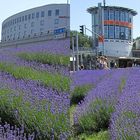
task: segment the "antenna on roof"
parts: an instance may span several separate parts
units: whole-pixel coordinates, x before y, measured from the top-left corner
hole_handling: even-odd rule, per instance
[[[104,8],[106,4],[106,2],[107,1],[103,0]]]

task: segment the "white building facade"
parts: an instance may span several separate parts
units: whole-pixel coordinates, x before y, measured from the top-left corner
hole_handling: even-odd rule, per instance
[[[98,5],[98,7],[91,7],[86,10],[91,14],[92,18],[92,29],[93,33],[94,47],[97,48],[97,51],[104,55],[108,56],[117,57],[125,57],[130,56],[132,55],[133,37],[133,15],[134,17],[137,13],[137,12],[131,9],[126,8],[122,7],[112,6],[101,6],[100,2]]]
[[[39,7],[38,7],[21,12],[14,15],[10,17],[3,21],[2,26],[2,35],[1,42],[3,43],[12,42],[20,40],[23,40],[35,38],[43,36],[48,36],[50,35],[54,37],[55,38],[63,37],[61,38],[68,36],[70,31],[70,5],[68,4],[49,4],[51,5],[47,5]]]

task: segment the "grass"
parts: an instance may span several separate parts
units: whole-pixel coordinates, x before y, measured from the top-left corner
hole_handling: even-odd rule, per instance
[[[18,66],[11,64],[4,63],[0,63],[0,70],[6,72],[10,73],[13,76],[18,79],[22,79],[33,80],[39,81],[45,85],[46,86],[51,87],[59,91],[69,91],[70,89],[70,78],[65,76],[63,76],[59,74],[52,74],[48,72],[45,71],[45,72],[34,70],[33,68],[22,66]]]
[[[39,62],[43,64],[55,65],[59,65],[68,66],[69,62],[69,57],[67,56],[55,54],[45,53],[47,52],[43,53],[37,52],[39,53],[21,53],[17,54],[19,57],[25,60],[30,61],[34,61]]]
[[[89,135],[89,134],[84,133],[74,138],[71,138],[71,140],[110,140],[108,131],[100,131],[100,132],[93,134]]]
[[[91,135],[82,134],[80,137],[81,140],[83,139],[88,140],[109,140],[109,136],[108,131],[99,131],[101,132]]]

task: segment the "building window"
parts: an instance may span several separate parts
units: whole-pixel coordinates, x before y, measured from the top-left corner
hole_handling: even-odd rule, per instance
[[[21,25],[19,25],[19,31],[21,29]]]
[[[129,28],[129,40],[133,39],[131,38],[132,36],[131,37],[132,33],[131,28]]]
[[[105,10],[104,13],[104,20],[108,20],[108,16],[109,18],[108,14],[108,10]]]
[[[119,11],[117,9],[115,12],[115,20],[119,21],[120,19]]]
[[[28,20],[32,19],[31,18],[31,14],[28,15]]]
[[[21,22],[21,16],[19,19],[19,22]]]
[[[125,29],[125,37],[128,41],[129,37],[129,28],[127,26]]]
[[[115,26],[115,38],[118,39],[120,38],[120,27],[119,26]]]
[[[32,28],[31,30],[31,34],[33,34],[34,30]]]
[[[27,15],[25,15],[25,21],[27,21]]]
[[[24,16],[22,16],[22,21],[24,21]]]
[[[14,31],[16,31],[16,25],[14,28]]]
[[[31,27],[34,27],[34,22],[31,22]]]
[[[39,12],[36,13],[36,18],[39,18]]]
[[[125,21],[128,22],[129,22],[129,13],[127,12],[125,12]]]
[[[14,20],[13,18],[12,23],[14,26]]]
[[[17,23],[15,18],[14,21],[15,25]],[[6,25],[7,27],[7,22]]]
[[[120,39],[125,40],[125,27],[119,27],[121,28],[120,33]]]
[[[105,25],[104,28],[104,38],[107,39],[108,39],[108,26]]]
[[[24,33],[24,37],[25,37],[27,32],[25,30]]]
[[[40,33],[43,33],[44,29],[42,28],[40,28]]]
[[[18,34],[18,38],[20,38],[20,31]]]
[[[17,18],[17,23],[19,23],[19,18]]]
[[[113,10],[109,10],[109,20],[114,20],[114,11]]]
[[[45,16],[45,12],[43,11],[41,11],[41,17],[44,17]]]
[[[131,24],[132,20],[132,15],[129,14],[129,21]]]
[[[55,19],[54,24],[59,24],[59,19]]]
[[[40,23],[41,26],[45,25],[44,24],[44,20],[41,20]]]
[[[32,13],[32,19],[36,18],[35,17],[35,13]]]
[[[110,25],[109,28],[109,37],[110,39],[114,39],[114,26]]]
[[[24,28],[27,28],[27,24],[24,24]]]
[[[125,14],[122,10],[120,13],[120,19],[121,21],[125,21]]]
[[[50,10],[48,10],[48,16],[51,16],[52,15],[52,11]]]
[[[56,9],[55,12],[55,16],[59,16],[59,9]]]

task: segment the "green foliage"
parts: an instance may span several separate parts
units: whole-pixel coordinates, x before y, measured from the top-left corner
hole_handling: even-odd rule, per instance
[[[80,86],[74,87],[76,88],[72,91],[71,96],[71,106],[73,104],[77,104],[84,99],[84,98],[88,92],[88,90],[89,92],[92,87],[92,85],[82,85],[84,86]]]
[[[88,47],[86,48],[92,47],[92,38],[86,35],[82,35],[82,34],[78,32],[79,42],[79,47]],[[77,32],[78,31],[71,31],[71,37],[74,36],[76,36]],[[73,42],[69,43],[72,44],[72,43]],[[71,47],[72,49],[72,46]]]
[[[133,119],[137,117],[137,115],[131,111],[125,111],[127,112],[123,112],[122,115],[123,116],[124,116],[130,119]]]
[[[70,121],[71,127],[74,123],[73,116],[76,106],[77,105],[72,105],[70,108]]]
[[[79,124],[81,128],[82,128],[84,132],[89,131],[89,132],[105,130],[107,129],[109,125],[109,121],[112,113],[114,109],[111,105],[107,105],[105,101],[101,99],[98,99],[94,100],[91,104],[90,102],[89,107],[86,113],[83,114],[79,119]]]
[[[126,83],[126,79],[124,78],[122,78],[121,81],[119,88],[119,92],[123,92],[122,91]]]
[[[41,135],[37,136],[37,138],[42,140],[43,139],[50,139],[51,134],[52,130],[53,129],[55,133],[54,136],[56,140],[62,132],[67,132],[69,129],[68,119],[69,117],[69,112],[64,113],[60,113],[56,111],[55,114],[51,109],[51,102],[49,102],[46,100],[42,100],[34,99],[36,100],[34,105],[33,105],[27,100],[25,101],[23,97],[24,96],[23,93],[18,95],[15,95],[13,92],[15,91],[11,91],[6,89],[2,89],[1,91],[0,89],[0,115],[2,119],[3,117],[3,122],[5,121],[11,124],[20,126],[24,124],[25,129],[27,133],[37,132]]]
[[[35,70],[29,67],[22,66],[18,66],[5,63],[0,63],[0,70],[3,71],[7,72],[13,75],[15,78],[20,79],[27,79],[36,80],[41,82],[47,86],[49,86],[60,91],[69,91],[70,89],[69,84],[70,86],[70,79],[68,77],[60,75],[61,74],[52,74],[47,72],[43,72]]]
[[[71,139],[72,140],[110,140],[110,139],[108,131],[101,131],[97,133],[91,135],[84,133],[76,137]]]
[[[14,108],[13,110],[14,105],[13,103],[11,107],[11,99],[13,98],[11,98],[13,94],[11,90],[10,89],[6,89],[6,88],[4,89],[0,89],[0,116],[2,120],[2,123],[7,122],[11,124],[16,125],[18,126],[19,124],[15,118],[14,115]],[[18,101],[18,98],[17,99]]]
[[[37,52],[39,53],[21,53],[17,54],[19,57],[28,61],[34,61],[39,62],[43,64],[56,65],[61,65],[68,66],[69,62],[69,57],[67,56],[55,54],[45,53],[41,53]]]

